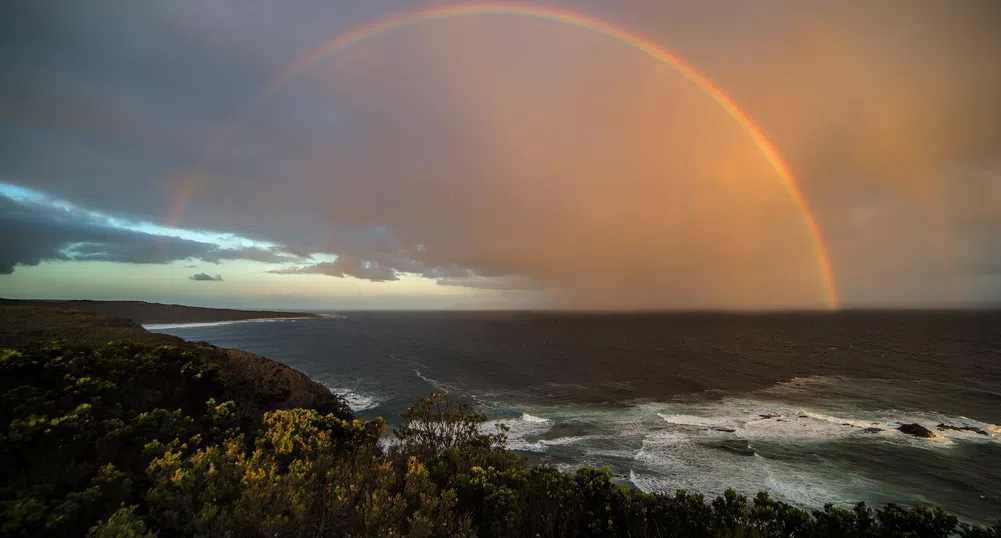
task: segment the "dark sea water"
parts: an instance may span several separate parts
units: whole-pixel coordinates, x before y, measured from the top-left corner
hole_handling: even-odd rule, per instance
[[[433,390],[447,390],[467,398],[494,420],[509,425],[509,448],[567,470],[586,464],[611,467],[619,482],[647,491],[695,490],[713,496],[728,487],[750,494],[762,490],[799,506],[893,502],[941,505],[969,522],[993,522],[1001,516],[1001,312],[852,312],[836,314],[636,314],[632,315],[531,313],[347,313],[329,318],[150,328],[192,340],[250,351],[290,365],[345,396],[360,417],[382,416],[392,425],[411,401]],[[900,424],[917,422],[936,432],[936,439],[918,439],[895,430]],[[938,424],[979,427],[988,434],[937,429]]]

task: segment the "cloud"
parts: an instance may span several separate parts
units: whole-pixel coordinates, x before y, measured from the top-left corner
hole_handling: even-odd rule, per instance
[[[270,249],[251,247],[250,248],[220,249],[215,250],[202,256],[201,259],[208,262],[217,263],[228,260],[247,260],[265,263],[285,263],[297,261],[301,261],[302,257],[298,255],[289,253],[278,248]]]
[[[0,274],[11,274],[17,265],[32,266],[48,260],[96,261],[145,264],[164,264],[179,260],[196,259],[217,263],[224,260],[247,260],[274,263],[293,261],[300,258],[277,251],[258,247],[224,248],[215,243],[198,241],[114,226],[109,217],[90,212],[78,207],[31,199],[16,200],[0,194]]]
[[[16,265],[36,265],[45,260],[111,261],[129,263],[153,263],[160,264],[204,255],[215,250],[217,246],[183,239],[105,227],[93,222],[46,211],[40,208],[19,203],[4,197],[0,197],[0,274],[12,274]]]
[[[367,261],[349,256],[339,256],[335,262],[322,262],[311,265],[278,269],[269,271],[274,274],[292,275],[299,274],[320,274],[342,278],[349,276],[356,278],[378,282],[399,280],[396,272],[392,267],[381,264],[375,261]]]
[[[559,289],[568,306],[604,308],[820,306],[826,297],[813,245],[788,189],[739,125],[687,79],[638,52],[585,30],[514,17],[443,20],[381,35],[328,58],[245,115],[247,103],[288,62],[342,31],[386,14],[370,3],[300,1],[251,9],[223,0],[214,3],[180,2],[149,8],[99,1],[85,9],[52,9],[43,3],[0,21],[16,52],[0,59],[8,81],[0,90],[6,120],[0,127],[0,157],[7,180],[122,218],[236,235],[279,246],[220,245],[118,230],[78,219],[3,215],[1,272],[48,258],[154,262],[192,257],[215,263],[244,259],[286,265],[273,273],[348,276],[384,282],[416,274],[448,286]],[[1001,296],[1001,244],[1001,106],[999,10],[997,2],[945,3],[935,1],[803,3],[790,0],[752,9],[721,3],[590,3],[578,7],[649,36],[713,78],[773,141],[798,181],[828,246],[842,293],[852,304],[906,304]],[[294,29],[265,44],[258,36],[275,28]],[[142,50],[145,61],[138,65],[120,50]],[[13,232],[42,234],[32,245]]]
[[[221,275],[217,275],[213,276],[206,273],[196,273],[188,278],[195,281],[222,281],[223,279]]]

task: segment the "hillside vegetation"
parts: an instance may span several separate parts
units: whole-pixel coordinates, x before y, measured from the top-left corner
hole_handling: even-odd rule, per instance
[[[298,312],[260,311],[195,307],[181,305],[154,303],[139,301],[58,300],[28,300],[0,299],[0,306],[42,307],[79,310],[105,316],[110,316],[128,319],[140,324],[175,323],[204,323],[276,318],[308,318],[319,317],[315,314]]]
[[[964,525],[940,509],[859,506],[806,511],[775,501],[762,492],[750,500],[731,491],[713,500],[679,490],[675,495],[648,494],[615,486],[607,470],[585,468],[568,475],[546,466],[532,467],[504,448],[503,434],[486,435],[480,427],[487,418],[440,393],[415,403],[404,415],[391,446],[380,441],[387,432],[383,419],[356,420],[337,397],[313,395],[305,384],[250,382],[250,375],[270,375],[287,381],[303,374],[250,354],[241,361],[216,348],[153,335],[120,321],[71,313],[4,311],[5,316],[21,316],[20,331],[5,325],[0,363],[0,536],[337,536],[482,537],[851,536],[1001,536],[1001,525],[988,529]],[[79,332],[60,340],[52,330],[69,323],[91,324],[90,338]],[[131,331],[134,338],[109,343],[100,336]],[[26,332],[30,316],[48,329]]]

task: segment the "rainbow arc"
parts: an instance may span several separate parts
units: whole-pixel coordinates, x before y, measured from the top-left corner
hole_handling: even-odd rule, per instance
[[[812,253],[825,289],[827,307],[834,309],[839,307],[839,300],[833,269],[822,235],[807,201],[789,168],[772,142],[748,115],[721,89],[710,79],[667,49],[648,38],[594,17],[561,9],[542,6],[512,3],[465,3],[456,5],[446,5],[392,15],[341,34],[294,60],[272,77],[242,115],[214,139],[207,152],[210,157],[225,146],[243,119],[261,106],[294,79],[334,54],[383,34],[411,26],[446,20],[458,20],[476,17],[516,17],[536,19],[569,26],[596,33],[629,46],[670,67],[689,80],[727,112],[759,149],[779,177],[785,189],[797,207],[811,242]],[[169,211],[168,224],[176,223],[194,192],[200,173],[196,172],[186,175],[177,200]]]

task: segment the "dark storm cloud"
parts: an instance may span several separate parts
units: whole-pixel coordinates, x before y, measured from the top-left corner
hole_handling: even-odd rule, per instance
[[[20,202],[0,195],[0,274],[11,274],[17,265],[32,266],[47,260],[64,260],[159,264],[188,259],[199,259],[210,262],[239,259],[268,262],[286,262],[297,259],[261,248],[225,249],[216,244],[113,227],[106,222],[78,208],[57,208],[28,201]]]
[[[206,273],[198,273],[189,277],[190,280],[199,281],[209,281],[216,282],[223,281],[222,275],[217,274],[213,276]]]
[[[219,263],[226,260],[247,260],[265,263],[285,263],[298,261],[302,259],[302,256],[284,251],[280,247],[273,249],[268,249],[251,247],[249,248],[225,249],[218,249],[200,256],[203,261],[215,263]]]
[[[332,17],[344,24],[363,21],[373,14],[359,5],[339,5],[319,0],[298,0],[294,5],[247,4],[229,0],[206,4],[192,0],[145,5],[117,0],[102,0],[70,6],[48,0],[16,0],[0,6],[0,28],[5,54],[0,55],[0,68],[13,83],[0,86],[0,157],[6,179],[30,183],[32,187],[108,213],[158,220],[165,218],[176,193],[172,180],[201,164],[212,165],[212,148],[219,134],[243,111],[273,72],[332,32]],[[241,213],[217,206],[212,209],[219,219],[198,215],[192,220],[218,225]],[[229,163],[228,170],[262,170],[262,164]],[[299,118],[318,118],[323,115],[305,111]]]
[[[340,256],[335,262],[324,262],[300,267],[286,268],[269,271],[270,273],[287,275],[304,274],[320,274],[342,278],[349,276],[361,279],[379,282],[384,281],[392,281],[399,280],[393,268],[374,261],[363,260],[350,256]]]
[[[240,122],[224,146],[213,142],[284,64],[342,31],[385,14],[371,3],[309,0],[279,4],[183,1],[151,4],[101,1],[70,7],[48,1],[5,4],[0,19],[5,84],[0,86],[0,171],[4,178],[116,216],[154,222],[179,214],[178,226],[235,234],[290,247],[227,251],[167,238],[158,251],[130,232],[87,228],[3,250],[1,268],[63,257],[70,240],[85,259],[175,259],[184,253],[213,263],[233,258],[298,265],[277,271],[392,280],[400,273],[421,275],[447,285],[496,288],[545,282],[582,306],[816,306],[823,296],[814,257],[799,214],[758,149],[718,106],[675,73],[630,49],[579,29],[513,18],[436,23],[380,36],[314,67]],[[819,221],[847,302],[889,304],[1001,295],[1001,277],[994,270],[1001,256],[1001,89],[1001,7],[995,2],[779,2],[747,7],[720,0],[695,3],[613,3],[583,0],[571,6],[645,33],[706,72],[758,122],[789,162]],[[308,263],[312,253],[338,253],[338,262]],[[85,238],[114,233],[124,236],[91,242]]]
[[[439,280],[465,278],[474,276],[474,272],[470,269],[453,265],[447,265],[449,266],[427,268],[419,273],[424,277]]]
[[[171,261],[203,256],[217,249],[215,245],[182,239],[111,228],[73,216],[26,204],[21,204],[4,197],[0,197],[0,274],[12,274],[16,265],[35,265],[46,260],[71,260],[112,261],[130,263],[166,263]]]
[[[374,281],[389,281],[398,280],[399,274],[411,274],[435,280],[438,285],[501,290],[542,289],[546,287],[531,278],[500,272],[481,272],[468,268],[452,265],[427,267],[422,263],[400,254],[395,255],[373,254],[371,259],[364,260],[350,255],[343,255],[333,262],[323,262],[302,266],[285,267],[269,271],[269,273],[283,275],[320,274],[342,278],[347,276]]]

